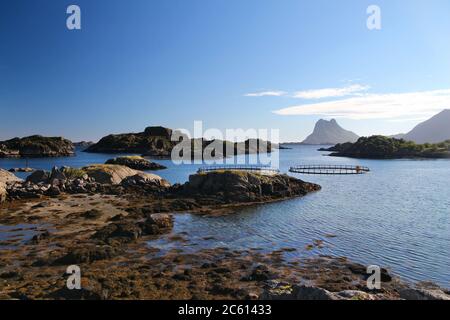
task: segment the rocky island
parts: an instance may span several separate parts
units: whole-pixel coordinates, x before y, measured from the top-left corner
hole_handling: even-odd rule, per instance
[[[93,153],[110,153],[139,154],[146,156],[160,158],[170,158],[173,148],[180,142],[171,140],[172,138],[173,130],[168,128],[158,126],[156,127],[147,127],[142,133],[130,133],[113,135],[109,135],[103,138],[97,143],[88,147],[85,151]],[[203,151],[209,146],[223,146],[223,150],[217,150],[220,154],[211,153],[211,157],[227,157],[227,150],[231,150],[233,155],[246,154],[254,154],[264,152],[272,152],[271,143],[260,140],[248,140],[244,142],[235,143],[227,141],[199,139],[192,139],[188,142],[191,146],[191,158],[196,159],[202,159],[204,156]],[[187,140],[186,136],[181,135]]]
[[[73,143],[70,141],[61,137],[45,137],[38,135],[21,138],[16,138],[0,142],[0,158],[11,157],[31,157],[29,158],[38,157],[56,157],[73,156],[75,153]]]
[[[142,157],[138,156],[122,156],[124,157],[119,157],[112,159],[107,160],[106,163],[107,164],[121,165],[126,166],[132,169],[144,171],[149,170],[154,170],[152,171],[167,169],[166,167],[157,163],[147,160]]]
[[[327,149],[318,149],[321,151],[331,151],[330,156],[372,159],[393,159],[416,158],[426,158],[431,159],[450,158],[450,140],[441,143],[433,144],[417,144],[413,142],[384,136],[373,136],[369,137],[362,137],[355,143],[349,143],[339,144]]]

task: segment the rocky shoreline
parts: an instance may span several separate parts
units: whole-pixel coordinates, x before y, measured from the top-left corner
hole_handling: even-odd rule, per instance
[[[110,165],[98,165],[77,170],[72,168],[55,168],[52,172],[36,171],[25,181],[21,181],[5,171],[0,171],[7,200],[0,206],[0,226],[11,226],[2,232],[0,268],[0,299],[296,299],[359,300],[448,298],[448,293],[428,284],[417,288],[407,285],[382,269],[382,289],[373,291],[366,288],[366,267],[341,258],[321,256],[294,261],[286,259],[285,254],[302,248],[287,248],[274,251],[258,249],[234,250],[224,247],[184,252],[178,244],[188,242],[193,235],[174,232],[174,219],[178,213],[204,214],[231,214],[243,206],[292,198],[320,190],[320,186],[282,175],[269,176],[246,172],[227,171],[193,175],[185,185],[172,185],[157,176],[143,173],[126,167]],[[65,285],[68,276],[64,274],[68,265],[78,265],[82,271],[82,290],[68,290]],[[161,238],[174,244],[174,248],[164,252],[147,243]]]

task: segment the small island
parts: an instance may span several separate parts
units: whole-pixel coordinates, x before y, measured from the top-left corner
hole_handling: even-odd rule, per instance
[[[121,165],[126,166],[132,169],[144,171],[150,170],[154,171],[167,169],[168,168],[160,164],[153,162],[150,161],[140,156],[121,156],[123,157],[119,157],[112,159],[107,160],[105,164]]]
[[[172,141],[173,130],[159,126],[147,127],[144,132],[136,133],[129,133],[110,135],[103,137],[99,142],[88,147],[84,152],[95,153],[138,154],[149,157],[166,159],[171,157],[172,152],[175,147],[181,141]],[[191,145],[191,159],[197,159],[208,158],[208,154],[204,154],[205,149],[211,149],[210,157],[214,158],[245,154],[271,153],[272,149],[271,143],[263,140],[250,139],[243,142],[234,142],[218,140],[196,139],[189,139],[180,133],[179,136],[186,142]],[[233,154],[226,154],[230,150]]]
[[[450,158],[450,140],[435,144],[425,143],[427,144],[417,144],[411,141],[383,136],[372,136],[370,137],[363,137],[354,143],[348,143],[338,144],[330,148],[325,149],[323,148],[318,151],[328,151],[332,152],[329,156],[370,159],[411,159],[415,158],[434,159],[441,159]]]
[[[70,141],[61,137],[45,137],[38,135],[31,136],[22,138],[15,138],[5,141],[0,141],[0,158],[13,158],[28,157],[32,158],[41,157],[54,157],[75,156],[75,149],[73,143]]]

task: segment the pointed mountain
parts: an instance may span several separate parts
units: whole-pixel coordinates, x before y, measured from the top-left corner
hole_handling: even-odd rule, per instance
[[[321,119],[315,124],[314,132],[303,141],[302,144],[317,145],[333,145],[341,143],[351,142],[355,142],[358,140],[359,136],[352,132],[344,129],[340,126],[335,119],[329,121]]]
[[[450,139],[450,110],[444,110],[427,121],[423,122],[418,125],[403,138],[409,141],[413,141],[419,144],[428,143],[439,143]]]

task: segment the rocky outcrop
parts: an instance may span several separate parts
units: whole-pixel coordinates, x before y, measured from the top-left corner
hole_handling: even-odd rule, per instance
[[[145,181],[148,183],[151,182],[164,186],[169,186],[168,182],[156,175],[141,172],[137,171],[125,166],[117,165],[103,164],[105,165],[93,165],[86,167],[82,169],[89,177],[94,179],[97,182],[103,184],[110,184],[114,185],[121,184],[124,179],[132,177],[135,177],[134,180]]]
[[[310,192],[320,190],[320,186],[315,184],[305,182],[301,180],[285,175],[277,174],[271,175],[242,171],[231,171],[220,171],[191,175],[188,182],[182,188],[182,193],[192,196],[201,196],[206,197],[211,196],[220,201],[231,203],[242,202],[261,202],[298,196],[303,196]]]
[[[2,169],[0,169],[0,203],[4,202],[6,200],[7,196],[7,189],[10,184],[18,182],[21,182],[22,180],[18,178],[13,174],[9,172]]]
[[[339,126],[339,125],[335,119],[328,121],[321,119],[316,124],[313,133],[304,140],[301,144],[318,145],[332,145],[340,143],[352,142],[356,142],[358,140],[359,136],[352,132],[346,130]]]
[[[98,231],[92,236],[92,239],[98,240],[104,243],[111,244],[121,244],[135,241],[143,236],[154,235],[158,235],[170,232],[173,227],[173,216],[169,214],[151,214],[145,221],[137,222],[133,220],[129,220],[125,218],[120,221],[109,224]]]
[[[16,138],[9,140],[0,142],[0,157],[51,157],[74,156],[74,147],[72,142],[61,137],[45,137],[37,135],[23,138]]]
[[[131,169],[127,167],[115,165],[94,165],[82,169],[78,169],[67,167],[57,168],[53,168],[51,172],[42,170],[38,170],[28,176],[26,182],[17,182],[7,185],[8,197],[12,200],[21,199],[38,198],[42,196],[57,196],[63,193],[75,194],[92,193],[104,193],[111,194],[134,193],[139,192],[148,194],[165,192],[171,185],[165,180],[158,176]]]
[[[149,161],[139,156],[126,156],[122,157],[118,157],[113,159],[106,160],[106,164],[120,165],[128,167],[132,169],[144,171],[149,170],[161,170],[166,169],[166,167],[157,163]]]

